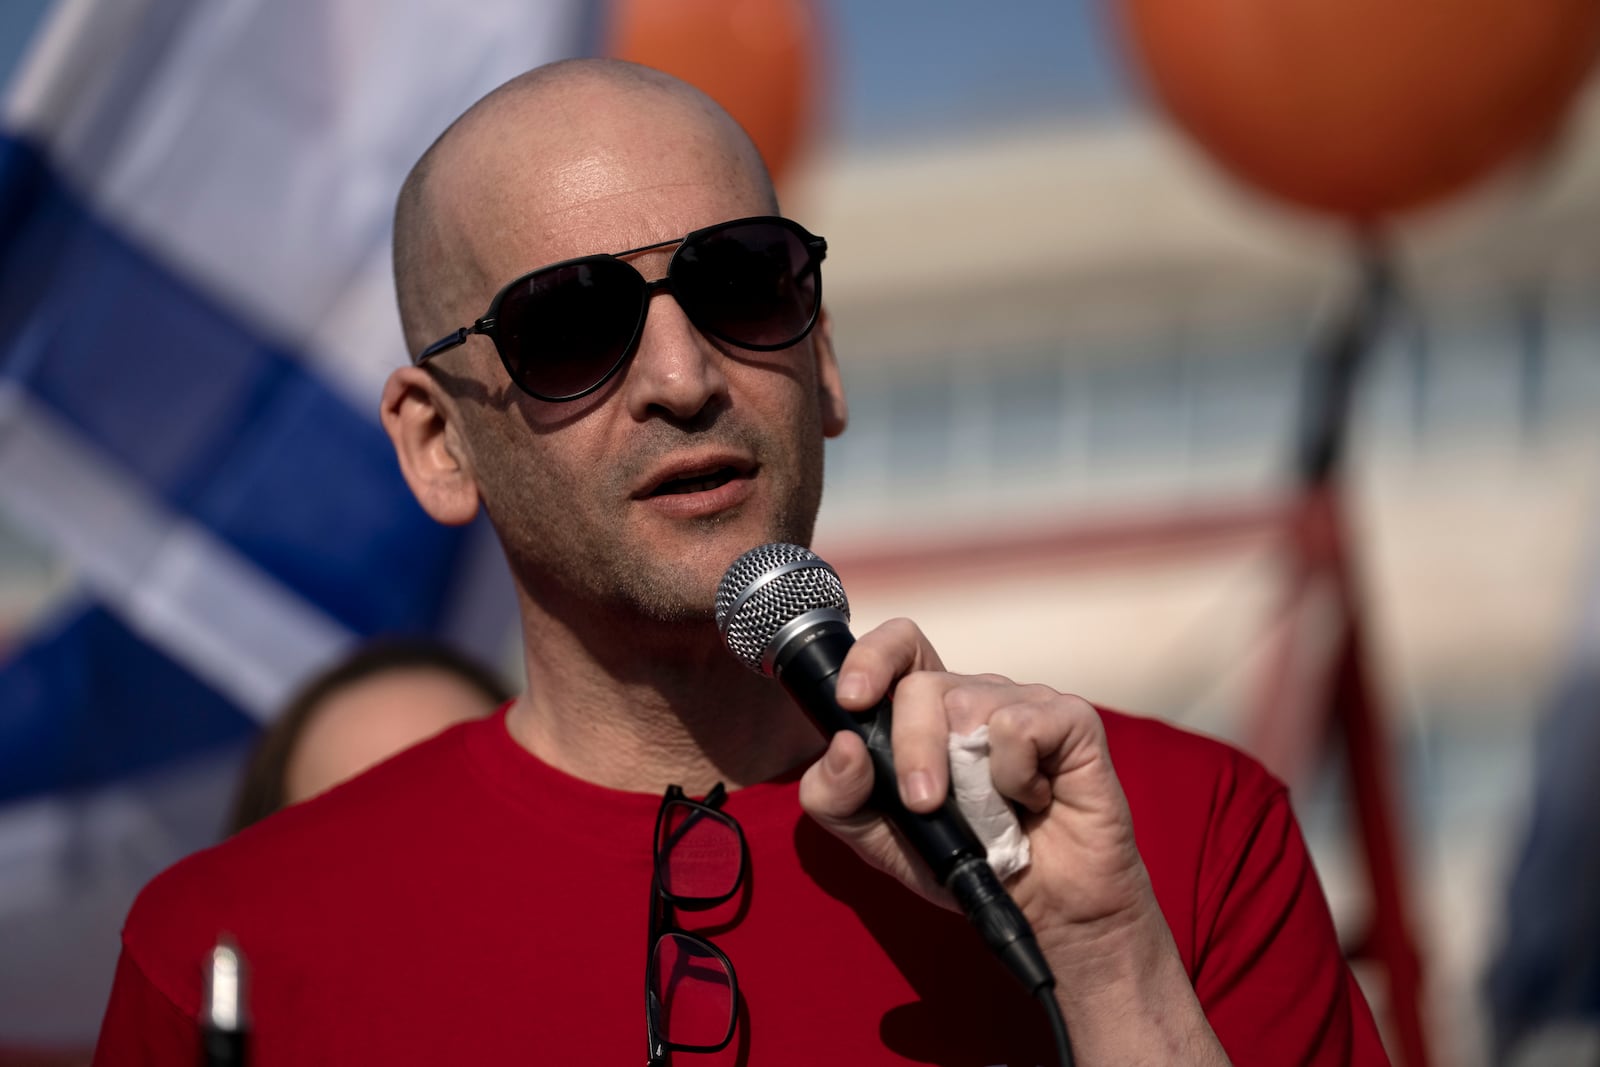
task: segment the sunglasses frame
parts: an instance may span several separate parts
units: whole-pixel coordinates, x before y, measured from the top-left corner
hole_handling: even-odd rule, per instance
[[[515,278],[497,291],[483,317],[426,346],[412,361],[418,367],[436,355],[464,344],[471,335],[480,334],[491,338],[507,375],[519,389],[538,400],[554,403],[574,401],[595,392],[613,378],[637,352],[653,297],[663,290],[670,292],[693,324],[705,334],[746,351],[777,351],[793,346],[810,334],[820,314],[822,294],[820,265],[826,254],[827,242],[794,221],[781,216],[763,215],[728,220],[694,230],[682,236],[622,251],[578,257],[540,266]],[[615,359],[595,383],[575,392],[557,395],[542,393],[523,383],[513,369],[512,360],[501,345],[498,332],[499,314],[504,300],[519,286],[545,272],[582,266],[599,262],[620,263],[639,275],[642,285],[638,314],[631,337]],[[684,247],[731,228],[760,223],[774,225],[799,239],[810,258],[796,276],[797,281],[811,274],[815,279],[814,303],[805,325],[794,337],[776,344],[755,345],[728,336],[707,323],[680,299],[671,281]],[[647,279],[625,259],[633,255],[677,245],[664,276],[654,280]]]

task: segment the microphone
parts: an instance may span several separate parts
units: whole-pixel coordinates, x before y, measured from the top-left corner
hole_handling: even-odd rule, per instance
[[[836,571],[808,549],[794,544],[770,543],[748,550],[728,568],[716,592],[715,617],[728,649],[745,665],[780,682],[825,736],[849,729],[863,738],[873,763],[874,783],[870,804],[886,816],[955,898],[990,948],[1033,995],[1054,986],[1054,978],[1039,949],[1031,927],[986,860],[986,851],[949,793],[940,808],[925,815],[908,810],[899,798],[891,748],[892,707],[888,698],[865,712],[849,712],[835,698],[836,677],[854,639],[849,629],[849,605]]]

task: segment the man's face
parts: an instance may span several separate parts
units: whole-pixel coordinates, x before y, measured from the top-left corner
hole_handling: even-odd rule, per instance
[[[670,294],[652,299],[639,348],[623,371],[591,396],[559,405],[532,399],[511,384],[486,338],[474,338],[470,365],[486,387],[481,400],[465,400],[469,445],[479,488],[523,589],[553,610],[567,596],[665,621],[709,618],[717,580],[740,551],[771,540],[808,543],[823,486],[823,438],[843,429],[843,400],[824,320],[810,336],[784,352],[749,352],[709,340],[691,324]],[[476,168],[472,197],[459,200],[470,217],[471,249],[486,288],[461,322],[477,316],[500,285],[533,267],[571,257],[626,249],[676,237],[714,222],[771,212],[767,196],[719,128],[677,110],[642,118],[640,111],[603,112],[590,107],[582,124],[564,129],[541,128],[527,150]],[[648,280],[663,276],[673,249],[667,248],[628,259]]]

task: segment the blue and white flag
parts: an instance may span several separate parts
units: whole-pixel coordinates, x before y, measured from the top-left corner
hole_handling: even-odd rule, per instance
[[[442,632],[484,656],[502,652],[512,617],[502,562],[485,529],[449,530],[429,521],[410,496],[376,416],[383,378],[405,358],[390,279],[389,248],[393,200],[407,168],[445,125],[484,92],[529,66],[585,49],[590,9],[556,0],[56,0],[0,97],[0,522],[69,564],[73,587],[21,633],[0,633],[0,946],[0,1043],[91,1039],[109,981],[118,925],[134,890],[156,869],[218,833],[220,773],[196,757],[249,737],[297,684],[361,637],[383,632]]]

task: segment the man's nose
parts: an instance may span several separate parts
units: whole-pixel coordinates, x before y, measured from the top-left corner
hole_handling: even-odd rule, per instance
[[[653,286],[638,350],[625,373],[624,388],[630,415],[640,420],[663,414],[677,420],[691,419],[728,391],[723,353],[693,325],[666,285]]]

